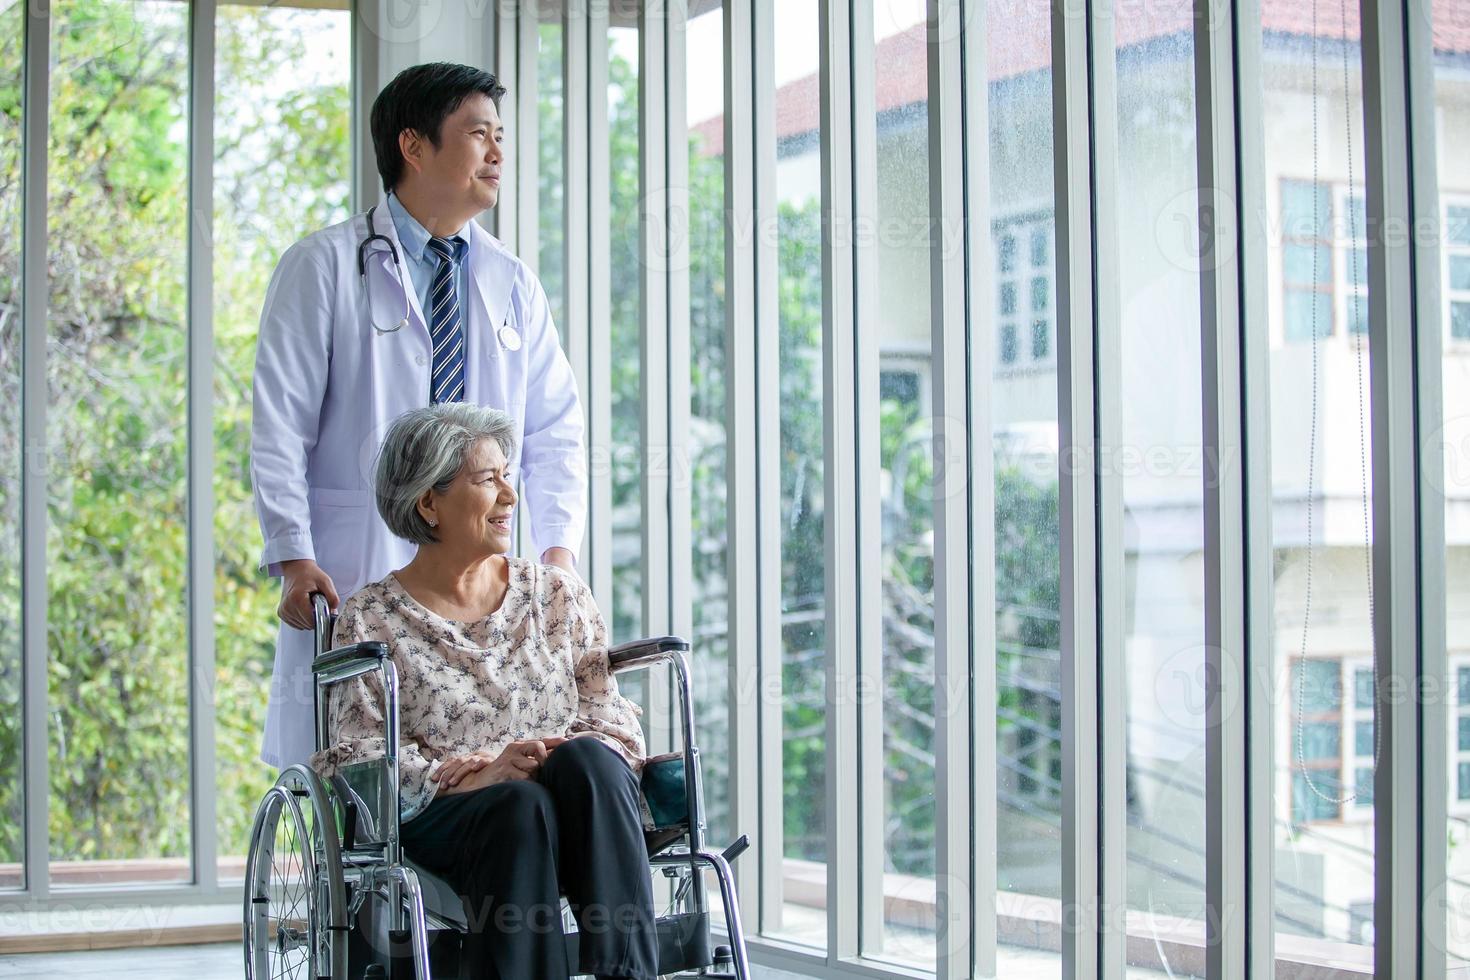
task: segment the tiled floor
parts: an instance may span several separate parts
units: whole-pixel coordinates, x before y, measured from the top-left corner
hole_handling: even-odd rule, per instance
[[[0,956],[0,977],[30,980],[239,980],[242,976],[241,949],[236,943],[216,945],[67,953]],[[1003,947],[1001,951],[999,976],[1005,980],[1058,980],[1061,965],[1056,954]],[[796,974],[755,967],[755,980],[804,980]],[[1162,976],[1151,971],[1129,970],[1129,979]]]
[[[0,956],[0,977],[30,980],[239,980],[243,975],[242,950],[237,943],[216,945],[143,948],[132,949]]]

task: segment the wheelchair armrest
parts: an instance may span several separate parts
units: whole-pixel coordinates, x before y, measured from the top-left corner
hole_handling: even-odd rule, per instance
[[[312,670],[314,675],[347,665],[357,661],[379,663],[389,656],[387,644],[382,642],[362,642],[327,651],[313,659]]]
[[[612,671],[617,671],[649,666],[662,661],[672,659],[673,655],[680,652],[687,652],[690,648],[688,641],[678,636],[662,636],[630,641],[610,648],[608,652],[609,663]]]

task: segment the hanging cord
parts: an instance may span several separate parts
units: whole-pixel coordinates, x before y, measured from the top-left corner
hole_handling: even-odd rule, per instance
[[[1315,494],[1315,452],[1317,443],[1320,361],[1316,292],[1312,304],[1311,339],[1311,398],[1306,505],[1306,554],[1304,610],[1297,683],[1296,755],[1298,768],[1311,792],[1323,801],[1339,806],[1356,800],[1361,791],[1356,784],[1354,793],[1340,797],[1329,796],[1318,787],[1305,761],[1304,724],[1305,671],[1310,623],[1314,557],[1313,544],[1313,501]],[[1346,200],[1352,308],[1356,309],[1360,301],[1354,185],[1352,107],[1351,103],[1346,1],[1341,0],[1343,92],[1348,176]],[[1370,629],[1374,620],[1374,596],[1372,574],[1363,342],[1354,339],[1355,351],[1360,439],[1360,489],[1363,520],[1364,566]],[[1317,2],[1312,0],[1312,52],[1313,232],[1320,236],[1319,198],[1318,57]],[[1372,664],[1373,690],[1375,695],[1373,769],[1377,768],[1381,744],[1381,729],[1376,716],[1376,694],[1379,687],[1376,656]],[[1313,246],[1313,286],[1319,281],[1319,247]],[[1367,248],[1366,221],[1363,248]]]

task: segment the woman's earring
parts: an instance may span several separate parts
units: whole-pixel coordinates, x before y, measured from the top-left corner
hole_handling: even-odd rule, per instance
[[[432,520],[428,522],[428,524],[431,528],[436,527],[437,527],[437,521]]]

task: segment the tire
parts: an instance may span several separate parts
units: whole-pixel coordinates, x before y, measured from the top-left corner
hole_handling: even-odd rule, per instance
[[[283,772],[257,808],[246,865],[243,938],[246,980],[343,980],[346,972],[346,914],[336,812],[317,775],[303,766],[292,766]]]

